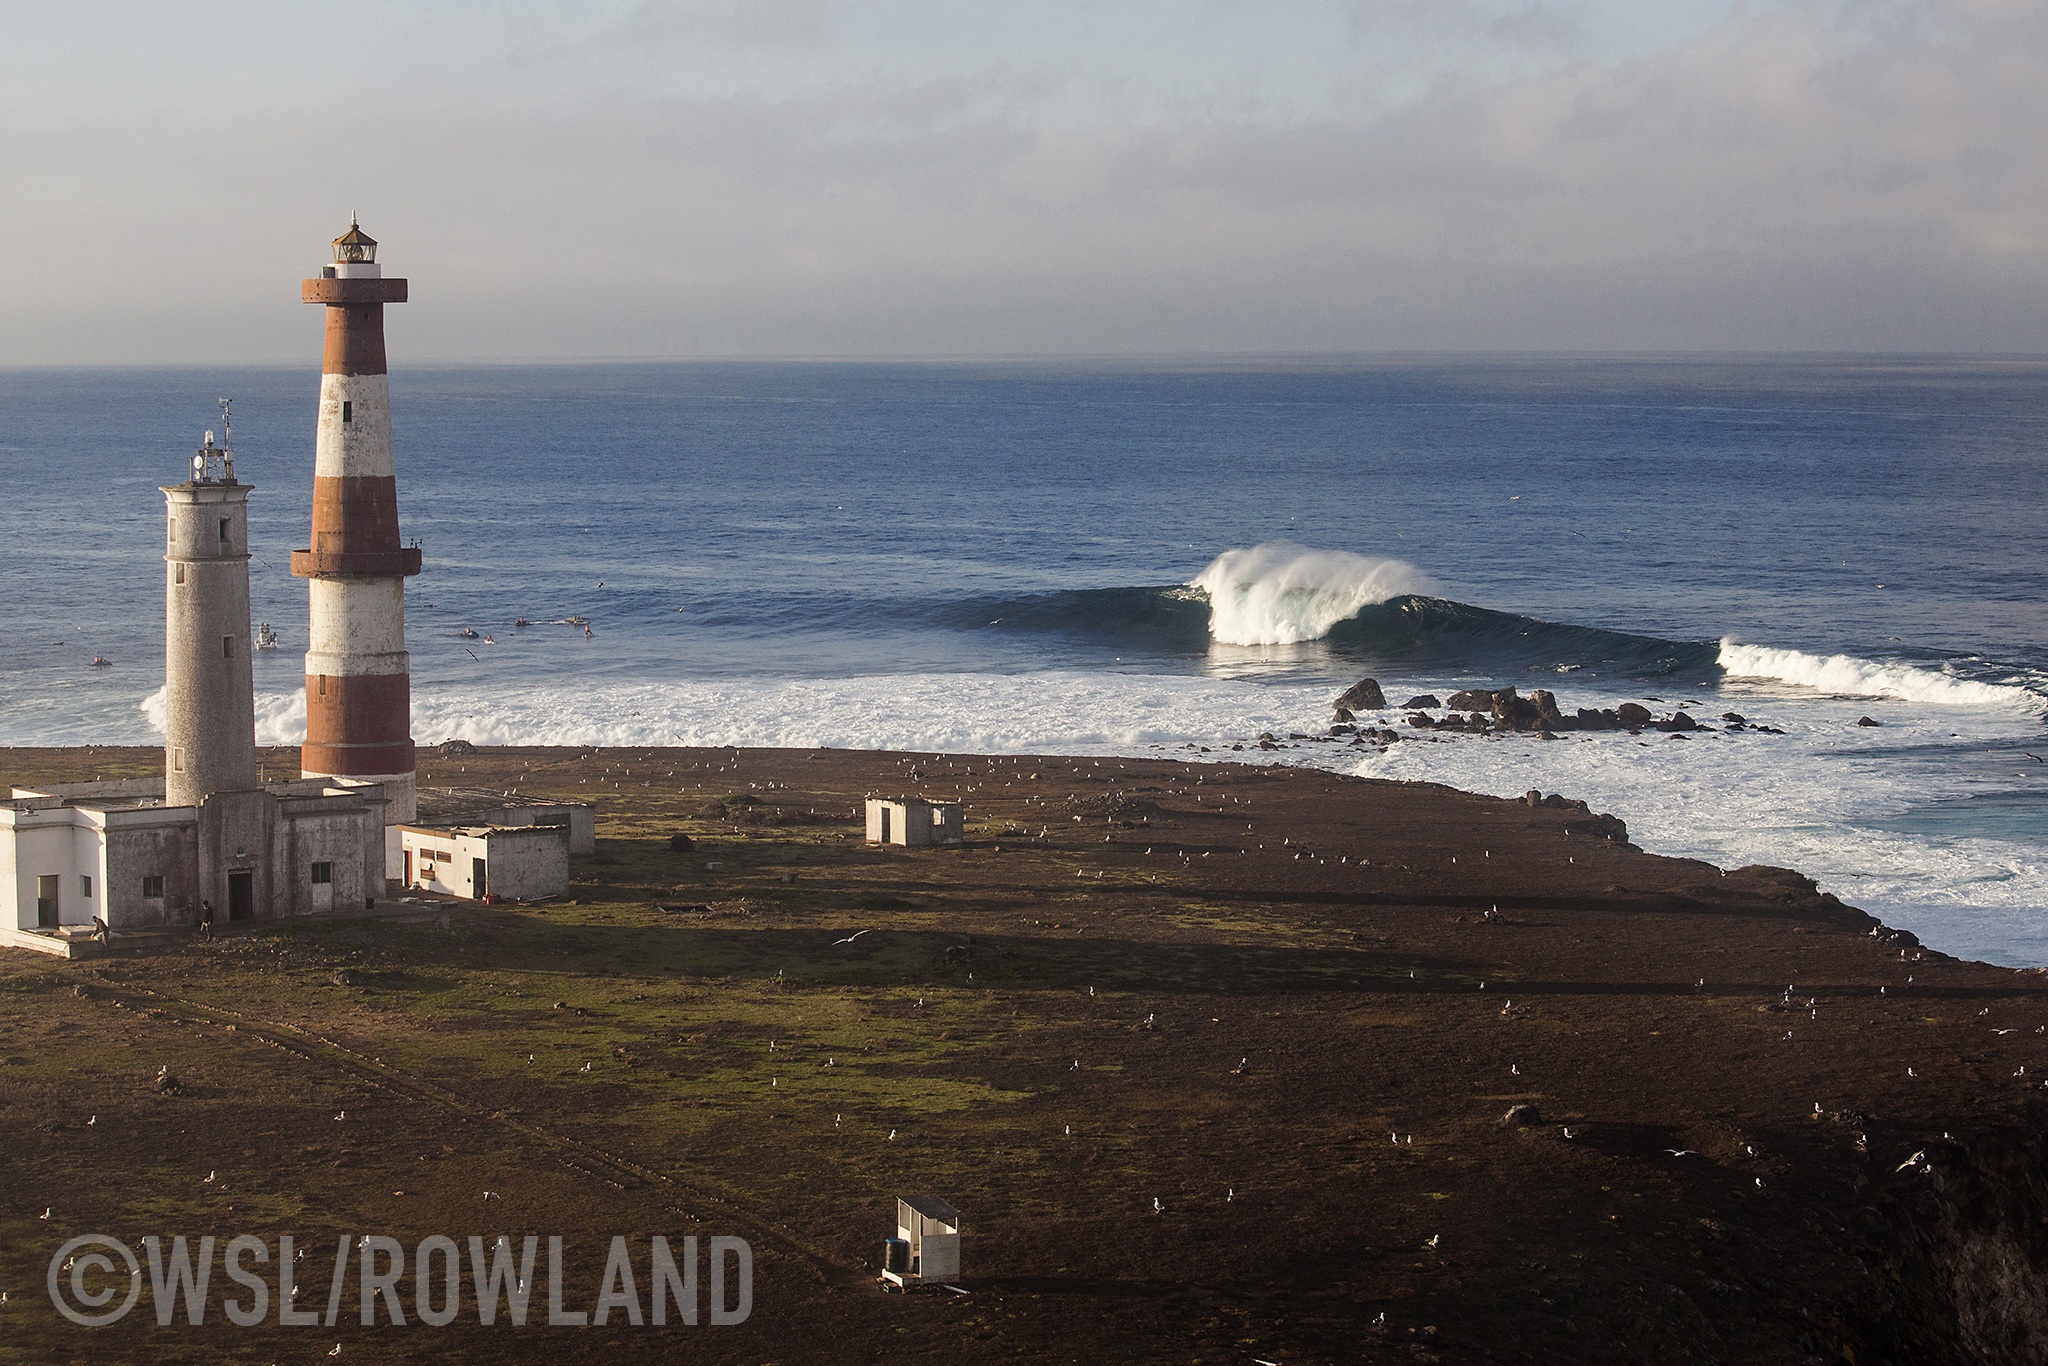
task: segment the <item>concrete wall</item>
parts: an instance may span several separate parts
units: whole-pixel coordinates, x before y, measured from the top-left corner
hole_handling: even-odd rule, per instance
[[[487,876],[488,890],[504,898],[526,900],[564,895],[568,889],[570,828],[565,826],[544,826],[519,829],[493,829],[488,837]]]
[[[596,850],[594,810],[589,806],[575,802],[556,805],[508,806],[492,812],[484,822],[493,826],[524,827],[566,823],[568,831],[567,853],[582,855],[594,854]]]
[[[285,827],[283,843],[285,851],[279,870],[280,915],[301,915],[363,910],[368,899],[384,894],[383,826],[379,812],[348,798],[286,802],[281,813]],[[330,864],[331,881],[325,884],[312,883],[312,864],[322,862]]]
[[[107,885],[104,914],[114,930],[191,924],[195,922],[201,897],[196,844],[197,817],[191,808],[138,808],[105,811],[104,865]],[[141,894],[144,876],[162,876],[165,888],[162,897],[146,898]]]
[[[0,809],[0,846],[12,867],[1,892],[12,903],[0,910],[6,924],[25,930],[36,929],[38,878],[46,874],[58,877],[59,924],[86,925],[102,908],[100,834],[76,808],[55,805],[37,810]],[[94,877],[94,894],[89,900],[83,896],[79,876]]]

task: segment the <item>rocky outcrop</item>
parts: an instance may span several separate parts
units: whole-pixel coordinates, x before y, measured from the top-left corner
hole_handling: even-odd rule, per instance
[[[1451,709],[1469,711],[1491,711],[1495,694],[1489,690],[1475,690],[1461,691],[1452,695],[1447,704]],[[1513,688],[1505,690],[1512,694]]]
[[[1622,704],[1615,709],[1617,718],[1622,727],[1630,729],[1639,729],[1649,724],[1653,719],[1653,714],[1645,707],[1632,702]]]
[[[1382,710],[1387,704],[1380,686],[1375,679],[1366,676],[1336,699],[1332,706],[1339,709],[1362,710]]]
[[[1424,694],[1412,697],[1403,705],[1405,709],[1439,709],[1444,705],[1435,695]]]

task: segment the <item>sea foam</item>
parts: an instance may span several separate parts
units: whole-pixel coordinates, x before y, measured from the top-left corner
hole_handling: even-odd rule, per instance
[[[1767,678],[1837,694],[1893,697],[1915,702],[1955,705],[2016,705],[2038,710],[2043,700],[2027,688],[1953,678],[1946,674],[1907,665],[1881,663],[1845,655],[1817,656],[1797,651],[1739,644],[1731,639],[1722,640],[1718,662],[1727,674],[1734,677]]]
[[[1437,590],[1427,576],[1403,560],[1369,558],[1348,552],[1315,550],[1284,541],[1224,551],[1189,585],[1206,593],[1211,606],[1211,634],[1217,642],[1235,645],[1290,644],[1318,639],[1365,607],[1407,594],[1432,594]]]

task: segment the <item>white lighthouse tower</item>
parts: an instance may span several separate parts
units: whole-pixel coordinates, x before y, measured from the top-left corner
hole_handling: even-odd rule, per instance
[[[383,305],[407,300],[407,281],[384,277],[376,258],[377,243],[354,224],[333,243],[334,261],[302,284],[302,299],[326,306],[326,337],[317,427],[311,545],[291,555],[291,573],[309,580],[310,630],[305,665],[307,732],[301,760],[302,774],[382,784],[386,797],[388,866],[399,867],[398,826],[416,817],[415,754],[410,732],[409,656],[404,638],[404,579],[421,571],[421,551],[401,545],[398,517],[383,320]]]
[[[191,462],[190,479],[179,485],[160,488],[167,500],[166,586],[165,801],[170,806],[198,806],[214,793],[243,792],[258,787],[254,740],[247,501],[253,487],[235,480],[227,400],[223,400],[223,429],[218,447],[212,431]]]

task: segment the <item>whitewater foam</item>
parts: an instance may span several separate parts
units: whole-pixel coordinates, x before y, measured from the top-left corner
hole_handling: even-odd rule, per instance
[[[1402,560],[1369,558],[1347,552],[1315,550],[1284,541],[1224,551],[1189,585],[1207,594],[1211,609],[1210,633],[1217,642],[1234,645],[1290,644],[1318,639],[1365,607],[1408,594],[1432,594],[1437,590],[1425,574]]]
[[[1724,638],[1717,661],[1730,677],[1767,678],[1837,694],[1894,697],[1909,701],[1949,705],[2016,705],[2038,710],[2043,700],[2029,689],[1954,678],[1946,674],[1899,664],[1886,664],[1845,655],[1817,656],[1798,651],[1746,645]]]

